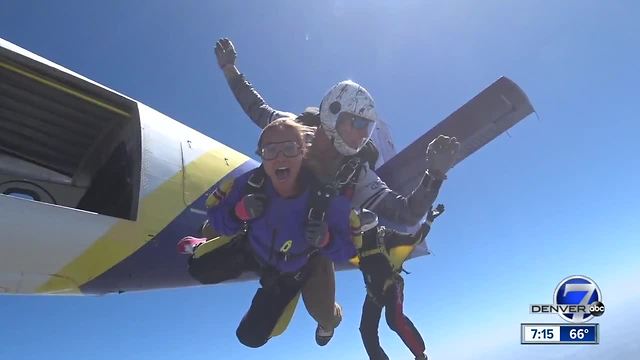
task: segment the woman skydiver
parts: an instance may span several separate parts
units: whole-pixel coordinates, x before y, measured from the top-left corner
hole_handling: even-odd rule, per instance
[[[350,200],[343,196],[332,196],[326,207],[325,221],[320,224],[308,222],[310,191],[316,181],[311,172],[302,165],[306,148],[305,135],[307,128],[290,118],[276,120],[264,128],[258,143],[258,151],[263,161],[262,166],[246,173],[216,189],[209,202],[208,216],[211,226],[220,234],[230,236],[240,233],[245,234],[218,251],[210,252],[212,257],[201,263],[206,264],[208,271],[191,271],[196,278],[202,274],[209,277],[211,273],[226,274],[212,282],[210,278],[200,279],[206,284],[230,279],[246,270],[259,273],[261,286],[253,298],[251,306],[236,331],[239,341],[248,347],[259,347],[267,342],[284,310],[299,293],[307,280],[315,259],[325,257],[338,262],[345,262],[356,254],[353,237],[360,237],[358,216],[352,211]],[[187,237],[178,244],[183,252],[202,244],[204,239]],[[334,319],[334,303],[324,301],[326,308],[321,312],[331,317],[320,321],[331,323]],[[310,231],[318,236],[309,236]]]

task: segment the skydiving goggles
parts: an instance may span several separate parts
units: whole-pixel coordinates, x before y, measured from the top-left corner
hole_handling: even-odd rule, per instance
[[[278,157],[278,154],[281,153],[286,157],[291,158],[295,157],[301,154],[303,148],[295,141],[286,141],[284,142],[280,142],[267,144],[262,146],[262,148],[258,150],[258,154],[260,155],[263,160],[272,160]]]
[[[356,129],[364,129],[368,128],[373,125],[375,121],[354,114],[343,112],[338,116],[338,121],[349,121],[352,127]]]

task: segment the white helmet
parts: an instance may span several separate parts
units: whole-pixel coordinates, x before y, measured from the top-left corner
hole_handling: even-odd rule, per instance
[[[377,118],[374,101],[370,94],[365,88],[350,80],[346,80],[338,83],[331,88],[324,97],[320,106],[320,121],[326,135],[332,140],[335,147],[340,153],[346,156],[355,154],[362,149],[362,148],[369,139],[374,129]],[[337,129],[338,120],[341,116],[352,115],[358,118],[369,120],[367,127],[367,135],[361,143],[355,147],[349,145]]]

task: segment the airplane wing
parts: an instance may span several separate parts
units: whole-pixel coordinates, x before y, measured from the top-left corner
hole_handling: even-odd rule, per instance
[[[376,170],[378,174],[387,184],[391,188],[406,195],[415,188],[426,170],[425,153],[427,145],[439,135],[455,136],[462,145],[454,166],[532,113],[534,109],[523,90],[512,81],[504,76],[496,81],[404,149]]]

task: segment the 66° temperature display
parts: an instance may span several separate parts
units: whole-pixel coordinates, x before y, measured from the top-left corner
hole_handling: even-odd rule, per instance
[[[585,324],[581,325],[565,324],[521,324],[521,344],[597,344],[599,341],[599,324]]]

